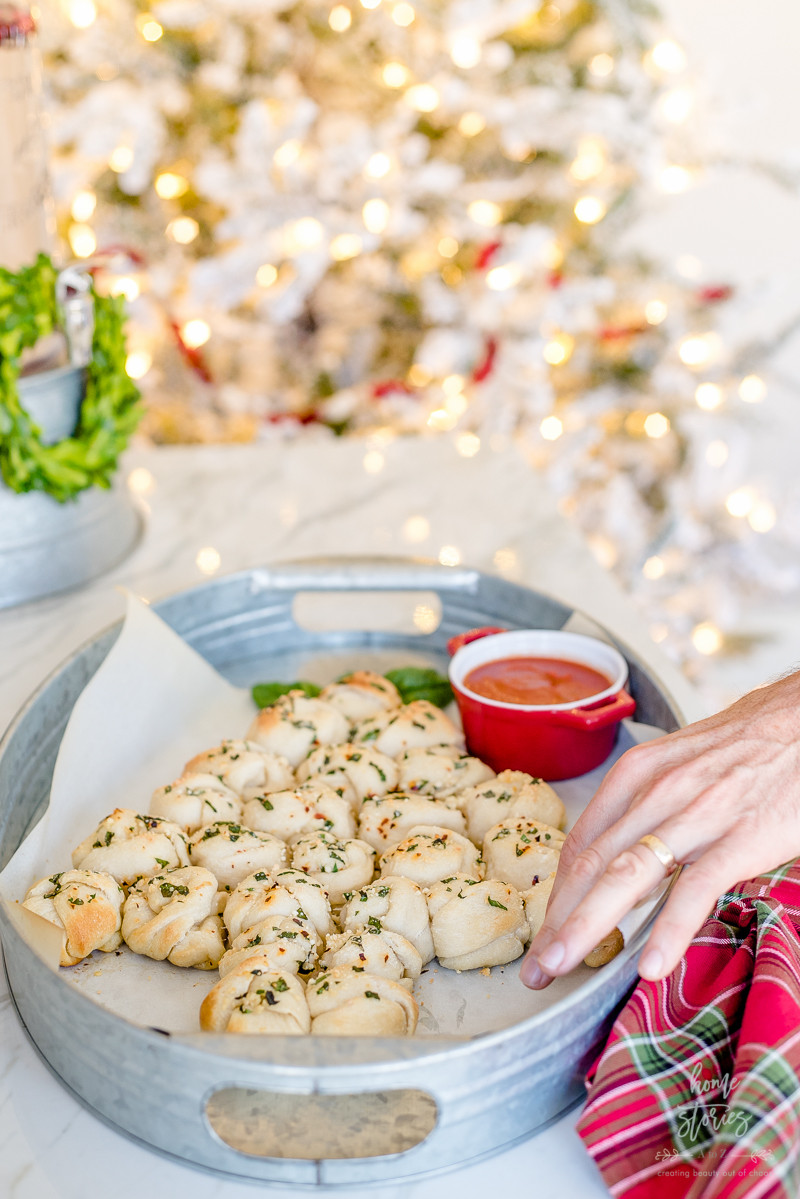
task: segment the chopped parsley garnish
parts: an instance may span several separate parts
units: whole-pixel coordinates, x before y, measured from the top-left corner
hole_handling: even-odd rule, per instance
[[[168,882],[165,882],[160,885],[161,894],[166,898],[170,898],[176,893],[182,895],[189,895],[189,886],[172,884]]]
[[[73,906],[83,906],[84,902],[81,898],[69,896],[68,899],[68,903]]]
[[[288,990],[288,985],[284,979],[278,977],[273,984],[274,990],[278,992],[284,992]]]
[[[365,990],[364,994],[366,998],[376,999],[380,999],[380,995],[372,991]]]
[[[491,906],[507,911],[507,907],[501,903],[495,900],[491,896],[487,896],[487,903]]]
[[[274,811],[274,806],[270,800],[263,796],[259,796],[258,799],[259,802],[265,810],[270,811]]]

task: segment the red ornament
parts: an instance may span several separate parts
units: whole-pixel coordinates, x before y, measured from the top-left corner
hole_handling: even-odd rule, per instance
[[[494,368],[496,357],[499,347],[498,340],[492,335],[486,339],[485,346],[485,350],[483,358],[472,374],[472,381],[476,383],[481,383],[489,376]]]
[[[731,298],[734,293],[734,288],[730,285],[711,285],[700,289],[696,294],[697,300],[701,303],[716,303],[725,301]]]
[[[561,287],[564,281],[564,276],[559,270],[552,270],[548,276],[547,285],[550,289],[555,290]]]
[[[178,323],[170,317],[168,323],[181,355],[196,375],[206,383],[213,383],[213,378],[199,349],[188,346],[182,336]]]
[[[376,400],[395,393],[409,395],[414,395],[414,390],[406,381],[399,379],[392,379],[372,384],[371,392],[372,399]]]
[[[479,248],[475,262],[475,269],[479,271],[487,270],[492,260],[503,244],[500,240],[490,242]]]
[[[650,327],[647,323],[627,326],[606,326],[601,328],[598,332],[598,336],[599,340],[607,342],[622,340],[631,337],[636,336],[648,331]]]

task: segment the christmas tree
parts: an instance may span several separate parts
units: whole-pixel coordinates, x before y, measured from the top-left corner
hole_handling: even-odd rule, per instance
[[[148,433],[157,440],[204,440],[290,434],[311,424],[379,440],[409,431],[451,436],[466,456],[514,437],[537,468],[547,471],[564,509],[580,523],[597,555],[642,599],[661,639],[671,631],[677,653],[714,652],[723,634],[707,617],[710,594],[696,583],[697,551],[714,560],[723,586],[733,587],[741,566],[740,546],[768,532],[776,518],[767,501],[731,485],[721,470],[729,451],[718,422],[727,395],[758,402],[765,387],[748,360],[716,331],[730,294],[724,281],[692,279],[692,264],[658,273],[619,242],[648,200],[689,187],[698,164],[684,128],[693,103],[685,56],[649,11],[611,2],[503,0],[354,0],[333,4],[279,0],[164,0],[147,12],[131,0],[66,0],[66,16],[43,21],[62,232],[76,257],[101,259],[111,291],[127,296],[133,321],[127,368],[149,400]]]

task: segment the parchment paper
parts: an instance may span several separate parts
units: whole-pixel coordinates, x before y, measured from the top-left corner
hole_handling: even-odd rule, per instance
[[[48,810],[0,875],[0,897],[28,943],[64,980],[101,1005],[136,1024],[184,1034],[198,1031],[198,1010],[203,997],[218,979],[218,972],[183,969],[134,954],[124,946],[114,954],[95,953],[75,967],[58,968],[60,936],[48,922],[22,908],[20,902],[32,882],[71,867],[71,851],[116,806],[146,812],[153,789],[179,776],[187,759],[227,738],[243,738],[256,710],[249,693],[228,683],[142,602],[129,595],[123,631],[108,656],[76,702],[58,754]],[[540,993],[530,992],[518,982],[519,961],[484,974],[476,970],[460,974],[441,968],[434,959],[413,990],[421,1006],[418,1033],[472,1037],[514,1023],[572,993],[592,972],[584,966]],[[632,744],[662,733],[648,726],[626,721],[613,756],[601,768],[580,778],[556,784],[572,826],[613,761]],[[626,940],[648,919],[656,898],[633,911],[621,925]],[[351,667],[368,667],[370,655],[360,648]],[[307,677],[318,677],[319,665],[309,656]]]

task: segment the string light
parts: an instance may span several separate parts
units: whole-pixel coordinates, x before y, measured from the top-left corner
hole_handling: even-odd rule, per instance
[[[588,63],[588,69],[590,73],[597,78],[606,78],[614,71],[614,59],[608,53],[602,52],[593,56]]]
[[[577,200],[574,207],[575,216],[581,223],[592,225],[602,220],[607,211],[607,206],[601,198],[591,195],[584,195]]]
[[[441,564],[447,566],[458,566],[461,562],[461,552],[457,547],[450,545],[443,545],[439,552],[438,559]]]
[[[364,456],[362,462],[365,472],[369,474],[377,474],[381,472],[385,465],[385,460],[384,455],[377,450],[369,450]]]
[[[450,397],[457,395],[463,392],[465,381],[463,375],[453,374],[444,378],[442,382],[442,388],[446,395]]]
[[[407,378],[409,383],[415,387],[424,387],[431,381],[432,375],[429,369],[420,363],[413,363],[409,370]]]
[[[662,578],[666,572],[666,565],[664,561],[661,557],[655,555],[648,558],[643,565],[642,570],[643,576],[650,581],[656,581]]]
[[[320,222],[314,217],[302,217],[291,224],[285,232],[285,247],[289,254],[313,249],[321,243],[323,238],[323,228]]]
[[[69,19],[74,26],[79,29],[84,29],[88,28],[93,24],[97,17],[97,8],[92,0],[70,0],[68,8]]]
[[[381,2],[381,0],[360,0],[361,4],[363,8],[368,10],[372,10],[377,8]]]
[[[574,339],[568,334],[562,333],[548,341],[543,350],[543,358],[549,365],[559,366],[565,363],[572,354],[574,347]]]
[[[442,432],[447,431],[455,425],[457,417],[446,408],[438,408],[431,412],[426,421],[427,426],[433,430]]]
[[[448,394],[445,401],[445,408],[456,420],[466,412],[469,405],[467,398],[463,393]]]
[[[402,530],[402,535],[404,540],[412,544],[424,542],[430,534],[430,524],[427,518],[421,515],[412,515],[404,523]]]
[[[337,261],[344,261],[356,257],[361,251],[363,247],[362,239],[358,235],[345,233],[336,236],[332,241],[330,247],[331,257]]]
[[[418,84],[410,87],[405,94],[405,100],[412,108],[420,112],[427,113],[433,112],[438,106],[440,99],[438,91],[431,84]]]
[[[459,119],[458,128],[464,137],[474,137],[481,133],[486,127],[486,122],[484,117],[480,114],[476,112],[467,112]]]
[[[671,425],[669,420],[663,413],[657,412],[648,415],[644,422],[644,431],[647,436],[653,439],[659,439],[665,436],[670,430]]]
[[[163,35],[163,28],[159,22],[149,13],[138,14],[136,21],[136,25],[139,32],[144,39],[149,42],[157,42]]]
[[[80,223],[85,223],[91,218],[95,211],[97,201],[95,193],[89,190],[79,190],[74,196],[71,207],[71,214],[74,220]]]
[[[189,244],[196,239],[199,233],[199,225],[197,221],[190,217],[182,216],[170,221],[167,227],[167,234],[177,243],[183,245]]]
[[[435,631],[439,624],[440,617],[430,606],[422,605],[417,605],[414,610],[413,617],[413,622],[416,628],[422,633],[429,634]]]
[[[722,390],[718,385],[708,382],[699,385],[695,392],[695,399],[698,406],[705,411],[712,411],[720,407],[723,402],[723,394]]]
[[[156,177],[154,185],[157,195],[163,199],[174,199],[182,196],[188,191],[189,185],[188,180],[180,174],[172,172],[163,172]]]
[[[290,139],[278,147],[273,156],[273,160],[277,166],[283,168],[288,166],[295,162],[300,156],[302,149],[302,143],[296,139]]]
[[[379,234],[385,231],[389,223],[390,211],[388,204],[382,198],[372,198],[365,203],[362,210],[362,216],[366,229],[373,234]]]
[[[352,14],[350,10],[346,5],[338,4],[332,8],[328,18],[331,29],[335,32],[344,32],[352,25]]]
[[[377,179],[384,177],[388,174],[391,168],[391,161],[388,155],[382,152],[374,153],[368,161],[364,169],[364,173],[367,177]]]
[[[68,232],[68,239],[72,250],[77,258],[88,258],[94,253],[97,247],[97,241],[93,230],[86,224],[77,223],[71,225]]]
[[[653,63],[659,70],[670,73],[679,73],[686,69],[687,63],[685,52],[677,43],[671,40],[665,39],[656,44],[652,49],[650,57]]]
[[[150,369],[152,365],[152,356],[145,350],[138,350],[132,352],[127,355],[125,366],[126,372],[131,379],[138,380],[144,377]]]
[[[672,123],[678,124],[687,120],[693,108],[694,98],[692,91],[685,87],[672,90],[662,97],[659,106],[661,112],[665,119]]]
[[[552,415],[543,419],[539,427],[540,434],[546,441],[555,441],[563,434],[563,422],[557,417]]]
[[[456,438],[456,447],[457,451],[462,457],[471,458],[477,455],[481,447],[481,443],[480,439],[476,434],[469,432],[464,432]]]
[[[256,281],[259,286],[266,289],[272,286],[276,281],[278,277],[278,271],[274,265],[270,263],[265,263],[260,266],[256,273]]]
[[[648,323],[654,326],[661,324],[666,318],[668,314],[668,306],[662,301],[657,299],[648,302],[645,307],[645,317]]]
[[[203,345],[209,340],[211,333],[210,327],[207,322],[199,318],[195,318],[186,322],[182,327],[181,332],[182,341],[190,348],[195,349]]]
[[[754,531],[760,533],[765,533],[770,531],[775,525],[777,518],[777,514],[773,505],[768,500],[761,500],[756,503],[751,511],[748,515],[748,522]]]
[[[758,375],[749,375],[742,379],[738,390],[740,398],[747,403],[758,403],[764,400],[767,392],[766,384]]]
[[[678,353],[681,360],[685,365],[692,367],[700,367],[706,365],[714,357],[715,340],[711,334],[691,336],[682,340],[678,347]]]
[[[403,87],[409,79],[409,71],[404,65],[396,61],[392,61],[385,64],[382,70],[382,78],[385,85],[389,87],[397,89]]]
[[[503,574],[510,574],[517,571],[519,567],[519,558],[517,553],[511,547],[503,547],[495,552],[493,558],[493,562],[496,568]]]
[[[114,149],[109,159],[109,167],[116,173],[123,173],[129,169],[133,162],[134,158],[134,151],[130,146],[122,144]]]
[[[580,143],[577,155],[570,167],[570,174],[576,181],[585,182],[601,174],[606,165],[606,156],[602,143],[595,139],[587,139]]]
[[[461,35],[454,40],[450,50],[451,59],[457,67],[464,69],[471,69],[480,62],[482,52],[480,43],[475,39],[466,35]]]
[[[756,501],[756,497],[752,488],[744,487],[733,491],[727,498],[725,502],[725,506],[729,514],[738,518],[744,518],[748,516],[754,508]]]
[[[219,569],[221,565],[221,556],[217,550],[213,547],[204,547],[198,551],[195,561],[198,568],[202,573],[209,576],[215,574]]]
[[[661,190],[669,194],[677,194],[688,189],[692,183],[692,174],[687,168],[674,164],[666,167],[659,176],[658,183]]]
[[[129,490],[136,494],[141,495],[149,494],[156,489],[156,481],[151,471],[143,467],[139,467],[132,470],[127,477],[127,483]]]
[[[710,656],[719,652],[723,644],[723,636],[719,629],[710,622],[702,622],[693,628],[691,636],[692,644],[699,653]]]
[[[502,209],[497,203],[487,200],[478,200],[470,203],[467,208],[467,213],[471,220],[480,225],[491,227],[498,225],[502,219]]]
[[[496,291],[507,290],[514,286],[520,281],[522,274],[521,267],[516,262],[494,268],[489,271],[486,278],[487,286],[491,289]]]
[[[112,281],[109,287],[109,293],[113,296],[123,296],[128,302],[132,302],[137,299],[140,293],[140,287],[136,279],[128,276],[122,276]]]
[[[459,250],[459,244],[457,240],[450,236],[445,236],[440,239],[437,246],[437,250],[441,256],[448,259],[455,257]]]
[[[391,15],[394,23],[401,27],[408,27],[414,22],[416,15],[414,8],[408,3],[402,1],[394,5]]]

